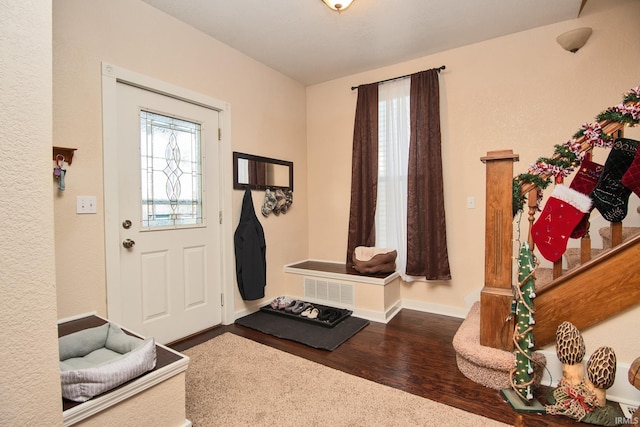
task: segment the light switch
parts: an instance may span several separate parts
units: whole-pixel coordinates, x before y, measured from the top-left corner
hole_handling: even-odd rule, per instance
[[[97,214],[96,200],[96,196],[77,196],[77,205],[76,214]]]
[[[470,209],[474,209],[475,207],[475,197],[471,196],[468,196],[467,199],[467,208]]]

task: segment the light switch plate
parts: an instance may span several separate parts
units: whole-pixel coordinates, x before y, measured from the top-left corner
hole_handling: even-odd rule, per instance
[[[76,214],[97,214],[96,201],[96,196],[77,196],[77,203]]]
[[[470,209],[474,209],[475,207],[475,197],[471,196],[468,196],[467,199],[467,208]]]

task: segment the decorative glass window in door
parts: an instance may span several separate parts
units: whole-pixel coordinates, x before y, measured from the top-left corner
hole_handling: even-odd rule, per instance
[[[200,124],[143,110],[140,114],[141,139],[140,143],[141,165],[141,186],[142,228],[196,226],[203,223],[202,193],[201,128]]]

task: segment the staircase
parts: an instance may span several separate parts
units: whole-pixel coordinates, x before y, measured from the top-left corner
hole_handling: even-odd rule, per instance
[[[486,165],[485,272],[480,301],[472,309],[453,340],[460,371],[472,380],[493,388],[501,388],[511,377],[507,362],[498,367],[493,366],[496,359],[514,360],[513,345],[514,317],[511,312],[514,295],[512,280],[513,228],[512,219],[516,210],[516,202],[528,205],[528,219],[530,227],[535,223],[540,195],[554,176],[557,184],[595,147],[606,147],[617,137],[622,137],[623,126],[639,124],[640,86],[625,95],[622,105],[607,109],[597,117],[597,122],[583,127],[571,140],[561,146],[557,145],[555,155],[550,158],[541,158],[526,173],[513,178],[513,162],[519,159],[510,149],[491,152],[481,159]],[[588,232],[581,242],[581,247],[569,249],[565,255],[566,269],[561,259],[554,263],[551,269],[538,268],[535,272],[536,282],[534,343],[536,350],[554,342],[557,326],[564,321],[570,321],[580,330],[604,321],[621,312],[640,303],[640,227],[623,227],[622,223],[612,223],[598,231],[603,241],[602,248],[592,249]],[[529,245],[533,249],[534,245],[529,233]],[[491,376],[490,382],[482,380]]]
[[[582,262],[582,248],[568,248],[564,256],[566,268],[561,269],[559,277],[557,268],[538,268],[535,273],[536,279],[535,317],[536,323],[534,330],[536,350],[555,342],[557,325],[568,320],[582,330],[606,320],[627,309],[640,304],[640,231],[640,227],[623,227],[618,223],[608,227],[602,227],[597,231],[602,239],[602,248],[591,248],[589,261]],[[500,321],[499,347],[481,344],[481,331],[487,327],[481,326],[481,303],[475,303],[452,342],[456,351],[458,368],[466,377],[478,383],[494,389],[510,388],[509,380],[514,358],[510,345],[513,328],[512,322]],[[539,364],[534,375],[539,379],[542,375],[542,368],[546,362],[542,354],[534,353],[533,358]],[[503,296],[511,300],[513,295],[510,291]],[[637,211],[640,215],[640,206]]]
[[[612,248],[592,249],[592,259],[583,264],[579,264],[579,256],[574,251],[566,258],[575,258],[567,263],[578,263],[578,265],[569,267],[564,275],[545,283],[541,280],[536,283],[536,322],[535,331],[536,347],[540,348],[555,342],[556,326],[565,321],[570,321],[580,330],[599,323],[623,311],[640,303],[640,266],[638,262],[640,255],[640,228],[624,229],[623,235],[627,235],[621,244]],[[605,239],[609,229],[606,228],[600,231]]]

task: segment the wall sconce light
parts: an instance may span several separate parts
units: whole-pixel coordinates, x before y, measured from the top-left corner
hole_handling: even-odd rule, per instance
[[[577,52],[581,48],[585,45],[592,33],[592,28],[586,27],[582,27],[564,33],[558,36],[556,40],[560,46],[564,49],[573,53]]]
[[[350,6],[353,1],[354,0],[322,0],[328,7],[336,11],[340,12],[346,9]]]

